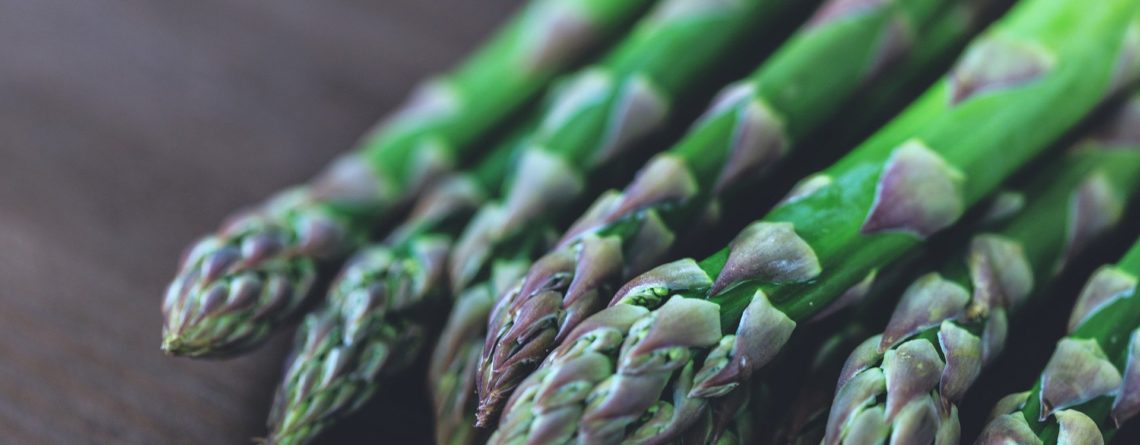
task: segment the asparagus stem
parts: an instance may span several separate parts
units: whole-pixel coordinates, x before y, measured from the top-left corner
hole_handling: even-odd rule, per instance
[[[974,236],[967,249],[936,270],[922,276],[905,291],[883,333],[872,337],[855,349],[841,371],[823,444],[861,443],[901,443],[941,441],[958,442],[960,431],[956,405],[981,373],[1004,349],[1009,320],[1020,306],[1037,303],[1049,287],[1048,283],[1091,241],[1116,226],[1126,203],[1140,194],[1140,140],[1108,142],[1100,135],[1090,138],[1035,176],[1036,180],[1025,188],[1027,204],[1019,213],[996,228]],[[1129,126],[1140,125],[1135,115],[1125,112],[1116,117]],[[915,415],[902,415],[909,405],[922,406]],[[1140,107],[1139,95],[1128,106]],[[907,374],[905,370],[917,368],[927,371]],[[858,377],[865,373],[883,377],[869,378]],[[869,414],[878,410],[886,415]]]
[[[1120,62],[1134,60],[1125,43],[1129,28],[1139,19],[1140,4],[1126,0],[1090,3],[1031,0],[1021,4],[968,48],[948,77],[933,87],[893,122],[828,169],[804,181],[783,204],[743,231],[729,246],[699,263],[688,258],[647,272],[618,291],[608,308],[581,322],[534,373],[521,383],[509,401],[491,443],[522,441],[616,443],[628,436],[667,435],[691,423],[702,405],[730,393],[779,352],[797,324],[821,312],[870,273],[916,248],[925,238],[949,226],[1020,167],[1030,161],[1138,74]],[[673,388],[692,384],[687,399],[661,400]],[[648,415],[669,410],[673,415]]]
[[[724,193],[755,182],[833,116],[863,88],[890,85],[888,94],[875,95],[864,107],[851,107],[868,116],[882,113],[936,59],[965,39],[983,5],[972,4],[953,9],[947,3],[918,1],[877,3],[868,8],[852,8],[850,2],[832,1],[824,5],[809,23],[771,58],[748,77],[724,89],[711,107],[678,144],[648,163],[624,193],[607,193],[564,235],[554,250],[537,261],[522,282],[500,298],[488,331],[493,334],[483,350],[478,379],[481,423],[491,419],[521,379],[547,355],[553,345],[562,339],[583,319],[601,308],[602,299],[630,277],[661,261],[678,236],[690,231],[703,212]],[[819,62],[828,61],[831,69],[819,70]],[[862,124],[870,123],[869,119],[856,118]]]
[[[1118,264],[1100,268],[1086,284],[1072,312],[1067,336],[1061,339],[1036,385],[1028,392],[1014,394],[1000,401],[994,409],[994,416],[975,443],[984,445],[1014,442],[1028,444],[1102,444],[1111,438],[1112,432],[1134,416],[1140,408],[1140,327],[1140,305],[1136,300],[1137,280],[1140,275],[1140,242],[1136,243]]]
[[[258,346],[280,325],[294,317],[317,278],[319,265],[341,259],[365,241],[369,229],[421,192],[443,172],[477,154],[480,141],[544,89],[551,79],[615,34],[644,10],[651,0],[536,0],[519,12],[500,32],[454,71],[429,82],[413,93],[406,103],[365,136],[356,150],[339,158],[312,182],[285,191],[258,206],[232,216],[218,231],[199,240],[188,249],[166,294],[162,309],[164,320],[162,349],[169,354],[195,357],[232,355]]]

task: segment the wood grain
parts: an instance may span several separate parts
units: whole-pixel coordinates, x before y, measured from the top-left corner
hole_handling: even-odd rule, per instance
[[[494,27],[517,2],[441,0],[242,0],[151,1],[145,0],[0,0],[0,431],[2,444],[201,444],[246,443],[259,433],[288,339],[282,338],[250,357],[225,362],[196,362],[163,357],[159,350],[159,300],[182,247],[209,230],[228,212],[308,177],[396,103],[416,80],[450,66]],[[427,420],[423,409],[401,409],[398,401],[420,395],[418,385],[409,385],[369,410],[395,414],[400,421],[385,427],[362,419],[334,436],[335,443],[415,443],[425,440]]]

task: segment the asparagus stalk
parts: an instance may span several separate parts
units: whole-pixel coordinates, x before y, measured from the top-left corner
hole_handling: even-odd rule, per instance
[[[1033,389],[1004,398],[994,407],[994,416],[975,443],[983,445],[1012,443],[1028,444],[1104,444],[1114,431],[1140,411],[1140,305],[1136,300],[1137,281],[1140,276],[1140,241],[1114,266],[1105,266],[1094,273],[1079,296],[1070,317],[1068,335],[1061,339]]]
[[[342,418],[354,412],[375,394],[384,376],[402,369],[417,356],[428,330],[423,322],[431,312],[443,306],[440,281],[445,280],[445,259],[451,241],[445,236],[432,234],[429,229],[460,226],[486,198],[507,169],[511,159],[522,149],[530,125],[523,125],[501,143],[471,171],[443,179],[420,199],[406,222],[394,230],[385,243],[365,247],[351,258],[333,281],[324,304],[306,316],[295,335],[295,347],[286,362],[284,376],[277,390],[268,420],[268,442],[278,444],[300,444],[309,442]]]
[[[529,156],[551,165],[533,180],[522,180],[522,171],[504,194],[506,199],[484,205],[458,238],[451,257],[449,275],[454,290],[460,291],[486,275],[492,258],[501,250],[511,250],[518,241],[534,236],[533,226],[544,232],[551,221],[561,218],[586,188],[585,172],[628,151],[637,140],[667,125],[674,101],[693,92],[707,78],[709,69],[740,56],[735,50],[743,38],[758,30],[773,26],[793,10],[794,2],[787,0],[737,0],[731,1],[665,0],[600,67],[586,70],[570,82],[563,93],[565,99],[551,109],[535,134],[531,149],[524,153],[523,168]],[[555,196],[535,196],[532,190],[540,179],[545,183],[561,182]],[[677,54],[685,54],[684,63],[678,63]]]
[[[609,162],[622,157],[638,139],[657,130],[667,122],[672,102],[701,88],[705,72],[737,56],[732,50],[751,31],[775,20],[792,3],[785,0],[750,0],[710,4],[700,0],[666,0],[635,28],[632,34],[598,64],[587,68],[566,82],[543,112],[535,131],[522,137],[522,146],[509,161],[510,167],[463,182],[466,189],[482,189],[481,194],[467,190],[460,196],[494,195],[499,188],[504,201],[483,206],[470,225],[506,230],[540,214],[557,212],[584,192],[588,176]],[[424,297],[444,291],[438,271],[452,239],[463,224],[438,224],[438,214],[428,221],[413,217],[393,243],[369,248],[335,286],[328,305],[298,332],[300,352],[294,357],[270,421],[271,435],[283,443],[302,443],[371,396],[372,391],[361,391],[356,388],[374,388],[379,370],[378,347],[388,356],[398,345],[417,346],[386,334],[393,331],[406,335],[424,328]],[[519,246],[541,246],[546,232],[531,230],[512,241]],[[416,356],[419,347],[400,348],[401,355]],[[682,64],[667,56],[673,54],[690,54]],[[351,365],[359,361],[369,372],[358,373]],[[493,170],[503,164],[493,161],[489,165]],[[467,220],[460,216],[443,220]],[[519,248],[525,253],[535,248]]]
[[[479,366],[480,422],[487,423],[520,380],[583,319],[600,309],[601,301],[629,277],[660,261],[678,234],[687,232],[712,201],[743,183],[752,183],[830,118],[862,87],[912,78],[923,66],[901,71],[889,68],[920,45],[933,44],[944,54],[966,35],[983,4],[959,4],[960,10],[948,11],[950,3],[922,1],[876,2],[869,7],[853,8],[850,1],[834,0],[823,5],[804,28],[750,76],[726,88],[701,119],[678,144],[649,163],[624,193],[605,193],[563,237],[554,250],[535,262],[521,284],[500,298]],[[879,108],[862,108],[859,112],[873,114],[884,111],[889,102],[878,97]],[[936,24],[946,19],[954,24],[950,39]],[[928,29],[936,32],[908,35],[909,29]],[[833,69],[819,70],[819,62],[829,60]]]
[[[1105,140],[1094,137],[1077,147],[1077,151],[1052,163],[1027,188],[1027,206],[999,229],[974,235],[966,252],[914,281],[903,295],[883,333],[871,337],[853,351],[841,370],[823,444],[923,443],[958,443],[960,431],[956,406],[988,363],[992,362],[1004,348],[1009,317],[1022,305],[1038,303],[1052,278],[1085,247],[1119,222],[1125,203],[1140,194],[1140,141]],[[1127,125],[1138,125],[1137,116],[1123,113]],[[1130,105],[1140,107],[1140,96]]]
[[[1139,17],[1140,4],[1125,0],[1090,3],[1034,0],[1022,3],[983,37],[971,45],[952,72],[889,125],[833,166],[801,183],[780,206],[742,232],[729,246],[700,262],[688,258],[656,268],[626,283],[606,309],[580,323],[533,374],[516,389],[490,442],[498,444],[522,441],[609,443],[665,439],[685,430],[713,399],[730,393],[774,356],[791,335],[797,323],[821,312],[875,269],[913,250],[922,240],[954,223],[969,208],[1094,110],[1107,97],[1136,76],[1135,69],[1118,70],[1122,60],[1133,61],[1125,46],[1127,31]],[[692,385],[683,397],[661,400],[679,385]],[[1000,147],[1002,157],[990,153]]]
[[[365,241],[370,228],[392,214],[395,208],[415,197],[443,172],[475,155],[480,141],[544,89],[551,79],[620,30],[643,11],[651,0],[536,0],[522,10],[483,47],[452,72],[426,83],[412,94],[405,104],[365,136],[356,150],[341,157],[309,183],[282,192],[261,205],[234,215],[215,233],[201,239],[188,249],[163,301],[163,350],[169,354],[187,356],[226,356],[257,346],[279,325],[293,317],[316,280],[319,265],[340,259]]]

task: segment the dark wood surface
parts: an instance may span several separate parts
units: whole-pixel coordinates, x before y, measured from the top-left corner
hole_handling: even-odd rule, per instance
[[[263,433],[262,424],[287,341],[284,335],[251,357],[221,362],[198,362],[165,358],[159,351],[159,300],[182,247],[213,227],[227,212],[311,175],[397,102],[417,79],[450,66],[492,29],[517,2],[506,0],[205,0],[183,1],[119,0],[0,0],[0,444],[242,444]],[[424,436],[423,409],[402,409],[395,399],[376,408],[400,419],[387,431],[364,418],[333,437],[336,443],[405,443]]]

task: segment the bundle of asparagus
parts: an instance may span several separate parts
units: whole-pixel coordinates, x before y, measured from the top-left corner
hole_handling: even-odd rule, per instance
[[[1136,300],[1137,278],[1140,274],[1140,242],[1136,243],[1124,258],[1114,266],[1104,266],[1092,276],[1079,296],[1069,319],[1068,334],[1060,340],[1034,388],[1027,392],[1013,394],[999,401],[993,410],[993,418],[976,442],[980,445],[1021,444],[1104,444],[1114,431],[1140,411],[1140,305]]]
[[[631,275],[645,270],[645,263],[657,264],[678,233],[685,233],[712,199],[765,173],[838,110],[861,87],[903,82],[917,75],[967,36],[985,4],[908,1],[876,4],[868,8],[852,8],[850,1],[827,1],[803,29],[749,77],[726,88],[702,118],[676,146],[651,162],[624,194],[606,193],[563,237],[555,250],[536,262],[522,282],[500,297],[488,331],[494,334],[485,345],[479,369],[480,421],[485,423],[526,372],[530,370],[583,319],[598,310],[601,301]],[[884,100],[858,108],[860,113],[879,114],[890,101]],[[821,72],[817,67],[821,60],[839,60],[838,68]],[[911,25],[924,31],[905,38],[902,29]],[[908,56],[916,64],[892,66]],[[920,45],[929,51],[915,53]]]
[[[1119,81],[1121,60],[1132,61],[1125,45],[1140,5],[1129,1],[1082,3],[1041,0],[1024,2],[969,48],[947,79],[935,86],[892,123],[826,171],[803,181],[777,209],[742,232],[730,245],[701,262],[685,259],[652,270],[627,283],[614,297],[610,307],[581,322],[512,396],[491,443],[578,441],[592,443],[663,440],[683,432],[709,411],[709,406],[747,380],[753,372],[773,358],[799,322],[817,314],[875,270],[915,248],[924,239],[951,225],[964,211],[1080,121],[1117,89]],[[1002,157],[994,158],[989,149],[1002,146]]]
[[[333,284],[328,304],[310,316],[297,334],[297,351],[291,358],[270,419],[271,440],[281,443],[304,443],[337,418],[352,411],[372,394],[379,374],[416,355],[419,333],[425,320],[421,308],[427,298],[447,291],[441,280],[449,244],[467,219],[471,220],[455,247],[456,261],[452,261],[449,276],[453,289],[463,289],[472,280],[489,274],[487,262],[493,252],[505,252],[498,244],[511,243],[520,257],[542,245],[549,232],[535,218],[551,219],[585,192],[592,173],[626,154],[638,140],[666,125],[674,103],[700,88],[705,74],[735,57],[731,50],[752,31],[770,24],[791,8],[786,0],[745,0],[711,6],[695,0],[667,0],[658,5],[608,56],[567,79],[541,113],[534,130],[508,142],[471,174],[451,177],[437,193],[428,194],[420,207],[387,243],[365,249]],[[473,203],[493,194],[502,195],[502,203],[486,200],[472,217]],[[678,66],[666,54],[694,53]]]
[[[878,330],[868,314],[902,296],[883,332],[854,349],[842,370],[828,417],[792,426],[780,442],[840,444],[953,444],[962,441],[957,402],[1005,345],[1012,316],[1021,305],[1043,306],[1050,281],[1062,269],[1085,260],[1076,254],[1119,223],[1140,187],[1140,94],[1105,117],[1096,112],[1140,81],[1140,4],[1134,0],[1018,0],[1012,10],[967,46],[991,15],[1015,0],[825,0],[784,44],[780,32],[816,3],[787,0],[534,0],[455,71],[425,83],[394,113],[317,178],[239,214],[188,250],[162,304],[164,352],[189,357],[227,357],[252,349],[297,318],[302,320],[268,419],[268,444],[306,444],[365,404],[395,371],[407,369],[428,345],[436,344],[427,372],[438,444],[639,443],[734,444],[754,441],[752,412],[769,408],[748,389],[754,374],[775,359],[795,332],[839,333],[822,356],[845,357],[845,342]],[[978,443],[1102,443],[1137,410],[1132,351],[1140,345],[1140,313],[1131,298],[1140,270],[1140,243],[1119,265],[1098,272],[1078,300],[1069,329],[1034,390],[1003,399]],[[731,234],[742,227],[717,217],[724,208],[765,210],[774,207],[708,258],[671,261],[681,245],[699,245],[710,229]],[[791,155],[841,160],[799,181],[779,203],[756,199],[757,192],[803,173],[777,166]],[[920,276],[896,263],[915,257],[931,237],[950,238],[978,231],[960,252],[923,251],[937,271]],[[671,145],[643,143],[682,124],[680,106],[719,86],[709,108]],[[777,50],[746,77],[728,85],[716,84],[726,66],[760,56],[750,47],[759,35]],[[1049,148],[1090,119],[1102,128],[1062,156]],[[947,230],[989,198],[1001,216]],[[861,308],[847,325],[805,323],[854,304]],[[999,186],[1023,169],[1022,194],[993,197]],[[632,174],[640,149],[665,148]],[[807,384],[828,390],[835,375],[809,375]],[[602,191],[602,184],[630,180],[625,190]],[[602,57],[555,81],[594,53]],[[349,258],[335,278],[319,276]],[[903,293],[884,285],[913,282]],[[892,117],[920,89],[926,93]],[[827,396],[808,407],[823,413]]]

